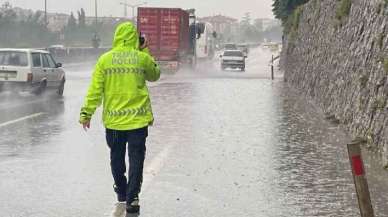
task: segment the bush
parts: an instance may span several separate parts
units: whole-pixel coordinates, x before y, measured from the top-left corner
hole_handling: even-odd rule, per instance
[[[383,67],[386,73],[388,74],[388,58],[385,58],[383,62]]]
[[[298,7],[298,8],[294,10],[290,17],[288,19],[285,25],[285,29],[284,30],[286,34],[294,35],[295,36],[297,32],[299,27],[300,19],[303,13],[303,9],[302,7]]]
[[[341,0],[340,3],[340,4],[336,11],[336,18],[339,20],[341,20],[349,15],[351,8],[352,4],[352,0]]]
[[[273,12],[276,18],[281,20],[284,26],[288,22],[290,15],[291,17],[293,13],[295,9],[296,9],[300,6],[308,2],[310,0],[274,0],[273,7]]]
[[[384,34],[382,33],[380,33],[378,37],[378,41],[377,42],[380,49],[382,49],[384,44]]]

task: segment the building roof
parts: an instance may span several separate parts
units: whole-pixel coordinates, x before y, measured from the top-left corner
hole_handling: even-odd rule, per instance
[[[211,16],[199,18],[200,21],[212,22],[227,23],[232,23],[239,22],[237,21],[239,20],[234,18],[221,15],[214,15],[216,16]]]

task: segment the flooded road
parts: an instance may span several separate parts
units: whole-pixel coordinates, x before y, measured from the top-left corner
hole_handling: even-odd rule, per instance
[[[247,72],[220,71],[218,62],[204,64],[195,72],[181,72],[175,75],[164,76],[159,83],[150,86],[156,120],[148,139],[143,191],[140,197],[142,208],[140,216],[149,217],[247,217],[342,216],[347,217],[360,216],[345,145],[350,139],[336,126],[324,121],[322,113],[296,91],[284,84],[281,78],[271,82],[268,65],[269,51],[258,49],[251,52],[247,65]],[[42,217],[57,216],[69,217],[110,216],[115,202],[109,165],[108,149],[105,142],[104,129],[101,123],[101,111],[97,112],[92,122],[92,129],[86,134],[77,123],[80,108],[90,77],[91,64],[69,67],[64,99],[58,99],[49,95],[42,98],[27,95],[15,96],[3,94],[0,103],[0,214],[7,217],[20,216]],[[377,217],[388,217],[388,174],[382,170],[370,168],[376,163],[367,157],[370,187]]]

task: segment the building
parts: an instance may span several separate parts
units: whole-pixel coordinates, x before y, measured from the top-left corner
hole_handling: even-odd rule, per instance
[[[231,31],[231,27],[233,29],[234,25],[236,27],[238,24],[238,20],[234,18],[228,17],[221,15],[217,15],[215,16],[207,16],[209,17],[198,18],[198,21],[201,22],[207,22],[213,25],[214,30],[218,33],[224,34],[223,33]]]
[[[98,17],[97,20],[97,22],[103,25],[110,25],[115,24],[124,20],[128,20],[121,17]],[[96,20],[95,17],[86,17],[86,25],[94,25]]]
[[[64,14],[54,13],[56,14],[49,13],[47,17],[48,21],[48,29],[55,32],[59,32],[63,30],[63,28],[67,25],[70,15]]]
[[[280,26],[281,26],[281,25],[280,21],[276,19],[260,18],[258,19],[256,19],[255,22],[260,22],[262,27],[263,32],[264,31],[269,29],[273,27]]]

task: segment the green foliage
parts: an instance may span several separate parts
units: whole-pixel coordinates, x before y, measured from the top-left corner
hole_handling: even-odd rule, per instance
[[[71,14],[68,20],[68,24],[67,24],[66,28],[73,30],[77,27],[77,22],[74,16],[73,12],[71,12]]]
[[[340,3],[338,8],[337,6],[336,14],[336,18],[341,21],[346,17],[349,15],[351,8],[352,4],[352,0],[340,0]]]
[[[378,5],[377,3],[376,9],[376,13],[379,14],[383,11],[388,7],[388,0],[381,0],[381,1]]]
[[[319,7],[320,1],[320,0],[313,0],[314,5],[315,9],[318,5]]]
[[[37,48],[49,45],[57,39],[58,35],[53,33],[48,30],[44,22],[44,18],[43,13],[39,11],[28,15],[23,19],[19,17],[9,4],[8,5],[4,4],[0,11],[0,29],[5,31],[0,31],[0,47],[33,47]]]
[[[384,34],[382,33],[380,33],[377,40],[377,43],[380,49],[382,49],[384,44]]]
[[[296,37],[298,31],[300,20],[301,17],[303,13],[303,9],[302,7],[298,7],[298,8],[294,10],[292,14],[289,17],[285,25],[284,33],[289,34],[295,37],[290,37],[292,41],[292,38]]]
[[[388,73],[388,58],[385,58],[383,61],[383,67],[387,75]]]
[[[97,32],[99,37],[103,45],[107,46],[111,45],[114,32],[116,25],[124,21],[125,20],[116,20],[112,22],[87,24],[85,12],[82,8],[78,13],[78,18],[77,20],[72,12],[69,18],[67,24],[61,31],[55,32],[48,29],[45,24],[43,12],[39,11],[34,13],[31,12],[20,15],[17,14],[10,4],[4,4],[0,8],[0,47],[24,47],[39,48],[46,47],[53,44],[63,44],[67,46],[75,46],[90,47],[92,44],[92,39]]]
[[[248,43],[253,42],[251,43],[261,42],[265,39],[269,41],[273,41],[280,42],[282,39],[282,35],[283,29],[279,21],[275,20],[269,24],[267,28],[264,28],[264,19],[251,19],[250,13],[246,13],[241,20],[237,25],[235,31],[233,31],[232,26],[228,26],[221,32],[217,32],[218,38],[217,36],[216,43],[218,44],[222,44],[230,42],[244,43]]]
[[[366,75],[362,75],[362,77],[361,75],[359,79],[360,85],[361,88],[365,88],[369,79],[370,78]]]
[[[86,16],[85,12],[83,8],[81,8],[81,10],[77,12],[78,14],[78,23],[80,27],[85,27],[86,25]]]
[[[379,14],[380,14],[384,7],[385,3],[382,2],[380,3],[376,6],[376,13]]]
[[[310,0],[274,0],[273,7],[273,12],[276,18],[281,20],[283,24],[286,24],[289,19],[289,16],[291,16],[294,10],[300,6],[308,2]]]
[[[380,98],[375,99],[372,104],[371,107],[372,111],[383,110],[384,110],[387,104],[387,100],[383,97],[378,97]]]

